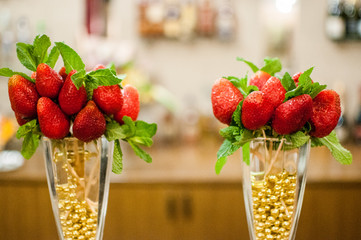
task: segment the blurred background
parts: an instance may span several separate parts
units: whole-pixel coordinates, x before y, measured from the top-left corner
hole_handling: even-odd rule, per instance
[[[112,175],[109,203],[104,239],[248,239],[241,184],[241,161],[239,155],[232,156],[219,177],[214,171],[217,150],[221,143],[218,132],[223,126],[213,116],[210,98],[212,84],[218,78],[224,76],[243,76],[252,72],[246,65],[236,61],[236,57],[242,57],[262,66],[264,57],[280,57],[284,70],[292,74],[314,66],[313,79],[334,89],[341,95],[342,115],[336,130],[340,139],[354,155],[354,163],[350,166],[340,166],[323,147],[312,150],[306,194],[296,239],[359,239],[361,235],[361,162],[361,0],[353,0],[112,0],[47,1],[43,0],[0,0],[0,67],[8,67],[17,71],[27,71],[17,60],[15,46],[16,42],[31,42],[37,34],[46,33],[53,41],[63,41],[77,51],[90,69],[99,64],[115,63],[118,73],[127,73],[125,81],[138,87],[141,95],[140,119],[158,123],[159,128],[154,147],[150,151],[154,161],[150,166],[142,162],[125,148],[124,172],[120,176]],[[17,126],[8,98],[6,78],[0,76],[0,149],[0,228],[0,239],[56,239],[56,231],[50,204],[41,149],[26,163],[18,153],[21,144],[14,136]],[[60,70],[63,63],[59,60],[55,69]]]

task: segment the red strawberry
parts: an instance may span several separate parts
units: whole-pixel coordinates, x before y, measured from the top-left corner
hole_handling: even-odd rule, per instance
[[[95,66],[93,70],[96,71],[94,70],[103,69],[107,68],[104,66],[105,65],[99,64]]]
[[[8,90],[11,107],[16,113],[24,117],[29,118],[35,118],[37,113],[37,109],[36,109],[38,98],[39,100],[39,95],[34,84],[26,79],[19,75],[14,75],[9,78],[8,85]]]
[[[261,127],[267,123],[271,118],[274,111],[274,107],[270,99],[263,92],[259,91],[254,91],[247,96],[243,102],[241,119],[243,124],[246,128],[251,130],[255,130]]]
[[[243,96],[239,90],[227,79],[223,78],[216,80],[212,88],[211,98],[214,116],[221,122],[229,125],[231,121],[232,115],[241,100],[242,102]]]
[[[341,114],[340,97],[335,91],[331,90],[322,90],[313,100],[313,114],[310,121],[312,128],[310,135],[316,137],[321,138],[326,136],[330,134],[337,124]]]
[[[276,107],[278,106],[284,101],[285,97],[286,91],[281,82],[278,78],[274,77],[271,77],[265,84],[262,89],[261,91],[270,99],[274,107]]]
[[[36,88],[39,94],[44,97],[48,97],[53,99],[57,98],[57,97],[62,86],[64,82],[64,81],[60,75],[54,70],[46,64],[42,63],[38,65],[36,73],[36,83],[35,81]]]
[[[31,78],[35,80],[36,78],[36,72],[32,72],[31,77]]]
[[[87,142],[94,140],[102,136],[106,129],[106,122],[104,117],[94,102],[90,100],[87,104],[77,115],[74,121],[73,128],[73,135],[77,138],[82,141]]]
[[[294,81],[296,86],[298,86],[299,80],[300,75],[304,72],[299,72],[295,74],[292,76],[292,78]],[[311,80],[313,83],[312,79]]]
[[[290,134],[296,132],[302,128],[312,115],[312,99],[309,94],[304,94],[293,98],[283,103],[276,108],[273,119],[272,124],[273,129],[279,134],[283,135],[286,134]]]
[[[16,112],[15,111],[15,116],[17,121],[20,126],[24,125],[25,124],[31,120],[32,119],[27,118]]]
[[[64,66],[59,70],[59,74],[65,82],[66,79],[68,74],[66,72],[66,68]]]
[[[94,90],[93,95],[93,100],[102,111],[109,115],[115,114],[121,110],[123,103],[123,95],[122,93],[119,85],[114,85],[110,86],[100,86],[96,89]]]
[[[127,116],[131,118],[134,122],[137,118],[140,110],[139,95],[138,90],[134,87],[130,85],[126,85],[123,89],[124,102],[122,107],[120,111],[114,115],[114,119],[121,124],[125,123],[122,120],[123,116]]]
[[[263,90],[262,89],[264,85],[271,76],[271,75],[263,71],[259,70],[250,78],[249,85],[253,85],[258,87],[259,90]]]
[[[60,139],[65,137],[69,132],[70,122],[68,118],[61,110],[58,105],[53,102],[50,98],[45,97],[41,97],[38,102],[37,107],[38,118],[41,131],[46,137],[53,139]]]
[[[64,113],[68,115],[72,115],[77,113],[85,106],[87,99],[87,94],[84,86],[80,87],[79,90],[76,88],[72,80],[71,81],[71,76],[77,71],[75,70],[74,70],[69,73],[61,90],[60,91],[58,99],[59,100],[59,104]]]

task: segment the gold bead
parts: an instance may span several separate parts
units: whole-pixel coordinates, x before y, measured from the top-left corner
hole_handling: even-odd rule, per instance
[[[265,221],[265,228],[267,228],[271,227],[272,223],[269,221]]]
[[[290,223],[287,221],[285,221],[282,223],[282,227],[286,228],[284,229],[289,229],[290,227]]]
[[[262,233],[257,233],[257,236],[256,234],[257,238],[262,239],[264,239],[265,235]]]
[[[273,183],[277,181],[278,180],[277,176],[273,175],[269,175],[268,180],[267,178],[268,182],[269,182]]]
[[[266,235],[271,234],[271,231],[268,227],[266,230],[265,228],[265,233]]]
[[[266,219],[272,223],[275,222],[275,218],[272,216],[270,216]]]
[[[276,208],[271,210],[271,215],[275,217],[277,217],[279,214],[279,210]]]
[[[278,197],[273,195],[273,196],[270,197],[270,201],[272,202],[276,202],[278,199]]]
[[[277,220],[274,222],[274,226],[279,227],[281,223],[279,220]]]
[[[279,230],[279,228],[275,226],[271,228],[271,231],[275,233],[277,233]]]
[[[266,239],[272,239],[273,240],[274,238],[274,236],[270,234],[266,236]]]
[[[267,215],[263,214],[262,216],[261,214],[261,220],[264,221],[267,219]]]
[[[294,199],[292,198],[288,199],[284,202],[288,205],[293,205],[294,201]]]
[[[257,214],[254,216],[254,219],[258,221],[261,220],[261,215]]]
[[[257,209],[259,210],[257,210],[259,214],[265,213],[265,209],[261,207],[259,208]]]

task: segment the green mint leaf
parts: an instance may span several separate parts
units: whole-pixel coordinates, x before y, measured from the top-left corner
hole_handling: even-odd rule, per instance
[[[21,72],[15,72],[8,68],[1,68],[0,71],[0,76],[11,77],[14,75],[19,75],[32,82],[35,83],[35,80],[30,77],[27,75]]]
[[[21,151],[21,153],[24,158],[29,160],[33,155],[36,151],[37,147],[38,148],[41,136],[41,135],[30,133],[29,133],[25,135],[22,146]]]
[[[242,147],[242,158],[244,162],[248,165],[250,165],[250,142],[246,142]]]
[[[145,162],[150,163],[152,162],[152,160],[151,156],[142,149],[135,143],[132,141],[128,141],[129,144],[132,148],[136,155],[145,161]]]
[[[241,128],[243,128],[243,126],[241,120],[241,111],[243,103],[244,100],[242,100],[237,106],[236,110],[233,112],[232,116],[231,125],[233,126],[237,126]]]
[[[24,43],[17,43],[16,46],[17,57],[22,64],[24,66],[28,69],[32,71],[36,71],[37,67],[36,61],[33,56],[33,52],[34,48],[32,45]]]
[[[253,131],[249,130],[244,128],[241,134],[240,135],[235,137],[236,142],[232,143],[236,145],[242,146],[246,143],[250,141],[255,138],[254,133],[253,135]]]
[[[152,146],[153,142],[153,140],[152,139],[148,137],[134,136],[135,137],[131,137],[130,140],[135,143],[138,144],[149,147]]]
[[[57,61],[59,57],[60,53],[57,47],[55,45],[51,50],[47,60],[46,59],[46,64],[50,66],[52,68],[54,68]]]
[[[36,62],[36,66],[40,64],[40,63],[44,63],[47,56],[47,51],[51,44],[49,37],[44,34],[45,35],[39,35],[35,37],[33,44],[33,56]]]
[[[136,129],[135,136],[146,137],[150,138],[154,136],[156,134],[157,130],[157,124],[153,123],[150,124],[146,122],[140,120],[136,120],[138,121],[135,121],[135,127]]]
[[[112,164],[112,172],[114,172],[116,174],[121,174],[123,168],[123,164],[122,162],[123,158],[123,154],[120,146],[120,142],[119,140],[115,140],[114,143],[113,161]]]
[[[265,64],[260,70],[265,72],[271,75],[272,76],[274,76],[274,74],[281,71],[282,70],[282,66],[281,61],[277,58],[265,58],[264,61]]]
[[[16,134],[16,138],[19,139],[26,136],[29,133],[33,132],[40,131],[40,128],[38,124],[36,119],[34,119],[19,127]]]
[[[247,88],[247,97],[251,92],[255,91],[259,91],[258,87],[253,85],[249,85]]]
[[[107,140],[109,141],[113,141],[119,139],[125,139],[128,137],[133,136],[132,134],[131,136],[131,131],[129,131],[129,126],[123,125],[121,126],[118,122],[114,121],[110,121],[112,122],[107,122],[106,126],[106,130],[104,134]]]
[[[76,88],[79,89],[80,87],[84,85],[86,78],[86,73],[84,69],[82,70],[81,70],[77,72],[72,75],[71,74],[71,79],[73,82]]]
[[[92,79],[86,77],[85,80],[85,87],[87,94],[88,101],[89,100],[91,100],[93,96],[93,92],[95,88],[96,89],[99,86],[97,82],[96,82]]]
[[[237,61],[241,61],[245,63],[251,68],[254,73],[258,71],[259,69],[256,65],[251,62],[246,60],[243,58],[237,57]]]
[[[299,80],[299,86],[308,86],[312,84],[312,80],[310,76],[314,68],[315,67],[311,67],[311,68],[305,71],[300,75]]]
[[[115,75],[113,71],[110,69],[107,68],[103,69],[99,69],[95,71],[92,71],[87,74],[87,77],[91,79],[92,81],[96,83],[100,86],[108,86],[120,84],[121,82],[125,77],[125,75],[118,75],[120,76]]]
[[[296,88],[295,82],[294,81],[288,72],[286,72],[281,80],[281,83],[283,87],[284,87],[286,91],[288,91],[292,90]]]
[[[248,94],[247,83],[248,79],[247,78],[247,74],[244,78],[240,78],[242,79],[233,76],[223,77],[224,78],[230,81],[235,87],[239,89],[244,97],[246,97]]]
[[[236,126],[231,126],[224,128],[220,130],[220,134],[222,137],[231,141],[235,139],[235,135],[236,136],[240,135],[240,128]]]
[[[30,159],[35,152],[39,144],[41,136],[40,128],[38,124],[36,119],[30,121],[23,125],[19,127],[18,131],[17,131],[16,135],[17,139],[24,138],[21,150],[21,153],[25,159]]]
[[[233,145],[233,143],[227,139],[225,139],[217,153],[217,160],[215,168],[216,173],[219,174],[220,172],[227,160],[227,157],[231,155],[237,150],[241,147],[237,145]]]
[[[105,67],[111,70],[114,75],[116,75],[116,68],[114,63],[112,62],[110,63]]]
[[[227,157],[220,157],[222,158],[218,158],[216,162],[215,169],[217,175],[220,174],[221,171],[223,167],[226,163],[227,161]]]
[[[322,142],[318,140],[320,139],[319,138],[313,137],[311,139],[311,147],[319,147],[324,146]]]
[[[327,85],[321,85],[317,82],[316,82],[312,84],[312,89],[310,93],[308,94],[313,98],[315,98],[322,90],[326,89]]]
[[[351,164],[352,162],[352,154],[340,144],[335,132],[336,131],[332,131],[328,136],[314,140],[314,142],[318,140],[321,144],[327,147],[330,151],[332,155],[336,160],[342,164],[347,165]]]
[[[62,42],[55,42],[55,44],[59,51],[63,59],[67,75],[70,71],[75,70],[79,71],[78,72],[85,69],[85,65],[79,55],[70,47],[64,43]]]
[[[292,144],[285,144],[284,147],[286,149],[291,149],[298,148],[302,146],[308,142],[310,138],[310,137],[307,133],[307,135],[302,131],[298,131],[298,132],[288,135],[285,136],[285,137],[287,141],[288,142]]]

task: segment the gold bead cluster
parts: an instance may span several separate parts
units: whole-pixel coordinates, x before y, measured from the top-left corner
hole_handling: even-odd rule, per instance
[[[277,239],[288,240],[289,238],[293,216],[295,203],[296,181],[296,174],[290,174],[286,171],[283,172],[275,175],[268,175],[264,180],[258,180],[252,179],[252,194],[253,214],[254,218],[253,220],[256,239]]]
[[[74,155],[72,151],[67,152],[67,158],[64,164],[62,164],[62,168],[67,175],[67,183],[59,184],[56,185],[56,190],[58,198],[58,205],[60,221],[64,238],[66,240],[95,240],[97,231],[97,204],[91,201],[84,196],[84,186],[81,186],[84,181],[84,178],[79,176],[80,175],[78,170],[74,164]],[[60,156],[56,155],[54,161],[59,163],[62,162]],[[79,154],[82,161],[88,157],[88,154]]]

